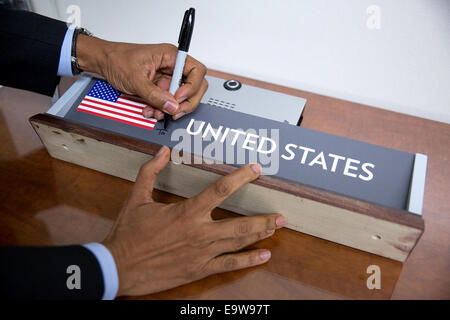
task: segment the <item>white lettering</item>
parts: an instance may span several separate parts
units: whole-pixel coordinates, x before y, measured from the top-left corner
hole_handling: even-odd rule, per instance
[[[276,143],[273,139],[265,137],[262,137],[260,141],[259,146],[257,150],[259,152],[264,154],[268,154],[273,152],[276,148]],[[268,150],[263,150],[263,147],[266,141],[271,143],[271,148]],[[268,146],[268,143],[267,144]]]
[[[361,168],[367,175],[368,176],[364,176],[360,174],[358,177],[362,180],[365,181],[369,181],[373,179],[373,173],[367,169],[367,167],[371,167],[372,169],[376,166],[374,164],[370,163],[364,163]]]
[[[332,153],[328,154],[328,156],[333,158],[334,159],[332,165],[331,170],[329,171],[333,172],[337,171],[336,170],[337,165],[340,159],[341,160],[345,160],[345,157],[339,156],[340,155],[330,154]]]
[[[289,153],[289,156],[286,156],[284,153],[282,156],[283,159],[287,160],[291,160],[295,157],[295,153],[289,148],[297,148],[297,145],[290,143],[285,146],[285,150]]]
[[[315,149],[307,148],[308,147],[299,146],[298,148],[302,150],[304,150],[304,152],[301,160],[301,164],[305,164],[307,156],[309,152],[315,152]]]
[[[327,168],[323,152],[320,152],[309,164],[309,166],[313,166],[315,164],[320,164],[322,166],[323,170],[327,170]]]
[[[211,133],[211,136],[215,139],[213,140],[218,140],[220,136],[220,134],[222,130],[223,126],[219,126],[219,127],[216,132],[214,130],[210,123],[209,122],[203,134],[202,138],[205,139],[208,135],[208,133]]]
[[[352,173],[348,170],[356,170],[359,168],[351,165],[352,163],[359,164],[360,162],[359,160],[351,159],[352,158],[347,158],[343,174],[348,176],[356,178],[358,176],[354,173]]]
[[[255,145],[256,147],[258,135],[250,133],[247,133],[246,137],[242,146],[242,148],[244,148],[250,150],[254,150],[254,148],[249,146],[250,143]],[[255,140],[250,140],[253,138],[255,138]]]
[[[203,122],[202,120],[201,123],[199,127],[196,132],[193,132],[191,129],[195,123],[195,119],[191,119],[186,130],[190,135],[195,135],[199,134],[202,130],[205,124],[204,120]]]

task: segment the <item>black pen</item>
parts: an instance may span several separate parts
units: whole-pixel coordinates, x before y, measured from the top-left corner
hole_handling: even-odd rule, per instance
[[[174,70],[171,81],[169,91],[173,96],[175,93],[181,85],[182,77],[186,58],[189,48],[193,31],[194,24],[195,18],[195,8],[191,8],[186,10],[184,16],[179,36],[178,43],[178,51],[175,65]],[[167,129],[168,124],[172,115],[165,113],[164,116],[164,129]]]

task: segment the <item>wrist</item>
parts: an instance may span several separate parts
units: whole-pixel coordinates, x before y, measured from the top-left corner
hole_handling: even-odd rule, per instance
[[[111,42],[94,37],[80,34],[77,40],[76,50],[76,54],[78,62],[78,66],[84,71],[93,73],[102,74],[103,64],[104,64],[109,50],[113,43]]]
[[[118,287],[117,296],[119,296],[123,295],[123,287],[124,289],[123,280],[123,267],[121,264],[122,261],[121,256],[117,251],[116,248],[111,241],[104,240],[104,241],[100,243],[107,248],[111,254],[115,262],[118,278]]]

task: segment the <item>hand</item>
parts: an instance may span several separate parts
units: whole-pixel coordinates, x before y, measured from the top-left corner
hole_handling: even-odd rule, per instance
[[[103,243],[109,249],[115,260],[119,276],[119,295],[141,295],[157,292],[178,286],[218,273],[255,266],[266,262],[270,257],[270,251],[262,249],[251,250],[239,253],[229,253],[240,250],[253,243],[271,236],[277,228],[283,227],[285,220],[280,214],[273,214],[233,218],[213,221],[210,212],[223,201],[245,184],[259,177],[261,168],[258,164],[244,166],[215,182],[195,197],[180,202],[167,204],[152,201],[152,192],[157,175],[169,162],[170,152],[167,147],[162,147],[154,158],[142,166],[134,186],[112,230]]]
[[[83,35],[79,35],[77,42],[77,55],[80,68],[84,70],[102,75],[113,87],[122,92],[131,95],[136,95],[144,99],[150,105],[143,110],[143,117],[153,117],[159,120],[164,118],[163,112],[171,114],[173,119],[175,120],[195,110],[208,87],[208,84],[204,77],[206,73],[206,67],[201,63],[190,56],[187,56],[183,73],[183,84],[174,95],[168,92],[177,54],[177,48],[170,44],[136,44],[111,42]]]

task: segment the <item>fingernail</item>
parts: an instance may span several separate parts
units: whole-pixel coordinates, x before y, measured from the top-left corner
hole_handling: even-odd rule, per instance
[[[172,114],[175,113],[178,108],[178,105],[175,103],[171,101],[166,101],[166,102],[163,107],[164,111],[165,111]]]
[[[153,116],[154,112],[154,110],[145,110],[144,113],[144,117],[149,118],[152,116]]]
[[[166,149],[167,148],[161,147],[158,152],[157,152],[155,156],[157,157],[163,155],[165,153]]]
[[[176,120],[180,118],[185,115],[187,114],[185,112],[181,112],[173,116],[173,119]]]
[[[271,256],[271,252],[267,250],[260,252],[260,259],[264,261],[268,260]]]
[[[178,98],[177,100],[179,104],[180,104],[188,98],[184,96],[185,97]]]
[[[265,231],[268,233],[266,234],[270,234],[269,235],[273,233],[274,233],[275,230],[273,229],[269,229]]]
[[[253,164],[252,163],[251,168],[256,174],[260,174],[261,170],[261,166],[258,164]]]
[[[284,226],[286,222],[285,218],[281,216],[280,216],[278,217],[277,217],[276,221],[276,225],[279,227]]]

